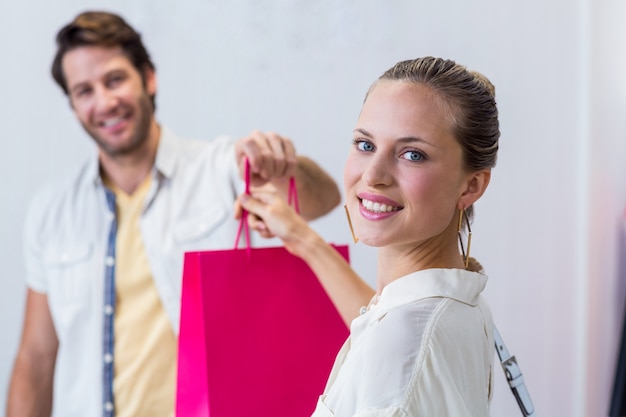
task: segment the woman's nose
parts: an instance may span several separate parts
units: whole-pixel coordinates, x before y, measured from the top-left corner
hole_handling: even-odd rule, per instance
[[[377,154],[371,158],[364,171],[361,179],[369,186],[390,186],[393,182],[393,169],[392,164],[385,155]]]

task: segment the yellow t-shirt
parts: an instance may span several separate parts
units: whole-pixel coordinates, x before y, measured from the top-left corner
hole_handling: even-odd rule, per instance
[[[109,186],[116,196],[118,220],[118,227],[116,243],[116,269],[115,274],[116,296],[116,311],[114,325],[114,377],[113,390],[117,417],[169,417],[174,416],[177,341],[162,304],[150,270],[140,231],[140,220],[146,197],[151,185],[151,175],[146,179],[131,196],[114,186]]]

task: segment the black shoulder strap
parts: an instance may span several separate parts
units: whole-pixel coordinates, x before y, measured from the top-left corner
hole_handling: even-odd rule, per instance
[[[514,355],[510,355],[496,327],[494,325],[494,338],[496,350],[509,385],[513,393],[522,412],[522,415],[526,417],[537,417],[528,391],[525,385],[522,373]]]

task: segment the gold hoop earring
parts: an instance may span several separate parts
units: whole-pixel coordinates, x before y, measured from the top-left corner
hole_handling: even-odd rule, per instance
[[[461,209],[459,214],[458,229],[458,233],[459,241],[464,263],[466,270],[469,266],[470,252],[472,234],[469,219],[465,210],[466,209]],[[462,233],[463,219],[464,217],[466,222],[468,231],[467,248],[467,254],[465,251],[462,238]]]
[[[350,214],[346,204],[344,204],[344,208],[346,213],[347,218],[350,229],[354,243],[356,243],[359,241],[358,237],[356,237],[351,220]]]

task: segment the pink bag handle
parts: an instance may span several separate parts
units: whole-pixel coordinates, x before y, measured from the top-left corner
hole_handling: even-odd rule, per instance
[[[237,249],[242,231],[245,227],[246,248],[249,254],[251,246],[248,222],[247,221],[248,211],[242,208],[242,213],[235,240],[234,249]],[[293,207],[296,213],[300,213],[296,186],[295,182],[295,178],[293,175],[289,180],[288,200],[288,204]],[[250,194],[250,165],[248,160],[246,157],[244,175],[245,179],[245,194]]]

